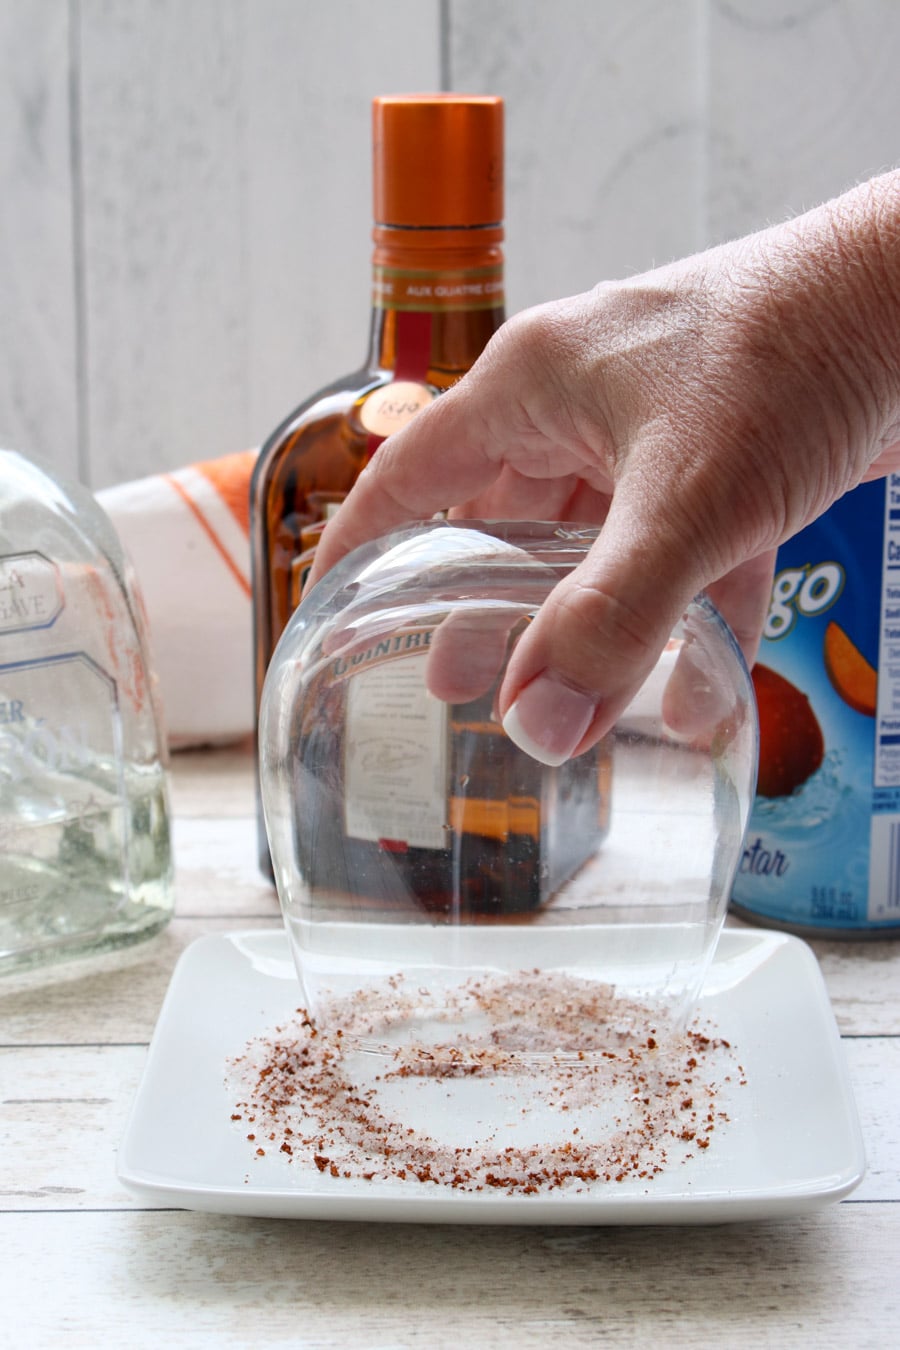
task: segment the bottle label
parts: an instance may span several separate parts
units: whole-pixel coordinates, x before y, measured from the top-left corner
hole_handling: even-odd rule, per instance
[[[761,728],[759,789],[732,894],[742,910],[802,931],[861,933],[900,927],[900,474],[886,481],[861,485],[779,549],[770,607],[754,673]]]
[[[447,846],[447,805],[446,782],[448,705],[428,693],[423,675],[427,651],[386,659],[373,659],[371,652],[360,655],[368,662],[349,679],[344,760],[344,824],[346,835],[401,850],[411,847],[440,850]]]
[[[292,561],[290,567],[290,601],[292,610],[297,608],[301,601],[308,576],[311,570],[320,538],[326,524],[336,513],[346,494],[327,493],[328,501],[313,502],[313,498],[323,498],[327,494],[310,494],[310,503],[322,511],[322,518],[301,530],[301,551]]]
[[[4,777],[13,784],[33,776],[78,774],[92,765],[119,758],[116,681],[84,652],[70,652],[37,659],[0,665],[0,756]]]
[[[377,389],[365,397],[360,408],[359,418],[364,428],[372,435],[384,439],[403,427],[423,408],[432,402],[436,395],[431,387],[415,381],[394,381]]]
[[[105,858],[116,875],[123,877],[127,824],[120,810],[122,792],[116,683],[84,652],[72,652],[50,657],[0,665],[0,787],[4,805],[0,820],[0,847],[4,860],[0,894],[0,923],[12,925],[12,940],[31,942],[44,935],[38,906],[44,898],[57,896],[55,908],[46,920],[52,934],[60,935],[52,925],[62,896],[72,903],[68,922],[86,927],[97,920],[76,911],[74,898],[86,875],[92,880],[99,905],[105,894],[105,873],[101,873],[100,861]]]
[[[35,551],[9,555],[0,558],[0,635],[49,628],[55,621],[64,608],[64,594],[58,567],[41,553]]]
[[[504,304],[504,285],[502,265],[446,271],[434,271],[386,267],[375,264],[373,271],[373,306],[377,308],[407,311],[487,310],[501,308]]]

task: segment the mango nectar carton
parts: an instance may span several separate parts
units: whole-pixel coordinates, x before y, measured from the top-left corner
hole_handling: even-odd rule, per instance
[[[732,893],[732,909],[745,918],[807,934],[857,936],[900,935],[900,473],[856,488],[779,549],[770,607],[753,677],[760,717],[760,755],[758,791]]]

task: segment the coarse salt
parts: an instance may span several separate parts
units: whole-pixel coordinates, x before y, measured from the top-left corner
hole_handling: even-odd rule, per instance
[[[667,1034],[649,1008],[617,998],[609,987],[563,974],[524,972],[519,977],[472,980],[442,997],[439,1020],[452,1029],[452,1039],[406,1039],[381,1055],[365,1051],[386,1029],[411,1026],[427,995],[395,975],[380,991],[364,990],[333,1004],[325,1030],[318,1030],[302,1008],[289,1021],[258,1036],[227,1064],[227,1082],[235,1101],[231,1114],[255,1160],[276,1155],[285,1162],[346,1180],[418,1182],[465,1192],[496,1191],[523,1194],[584,1188],[631,1179],[649,1182],[668,1168],[708,1150],[729,1119],[719,1102],[723,1084],[743,1086],[746,1078],[728,1041],[695,1024],[682,1034]]]

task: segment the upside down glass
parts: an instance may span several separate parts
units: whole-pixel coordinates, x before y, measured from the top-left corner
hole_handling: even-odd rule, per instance
[[[521,1055],[602,1050],[606,1021],[620,1035],[638,1013],[662,1033],[682,1030],[695,1005],[719,935],[753,794],[757,748],[756,713],[748,672],[732,635],[706,598],[692,601],[640,693],[599,746],[555,769],[540,764],[509,741],[496,715],[495,699],[510,653],[554,584],[584,558],[598,531],[581,526],[526,522],[433,521],[390,534],[345,558],[300,605],[274,654],[262,696],[259,748],[262,796],[280,902],[309,1014],[323,1030],[351,1024],[362,1046],[379,1051],[446,1041],[448,1022],[460,1031],[483,1024],[492,985],[558,974],[605,995],[605,1014],[566,1036],[557,1008],[548,1008],[549,1039],[517,1049]]]

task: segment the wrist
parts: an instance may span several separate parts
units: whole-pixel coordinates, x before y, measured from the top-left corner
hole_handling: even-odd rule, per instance
[[[830,467],[822,482],[822,491],[831,497],[857,484],[900,420],[900,171],[869,182],[784,225],[754,237],[767,279],[767,302],[775,340],[792,375],[790,392],[805,426],[818,429],[817,455],[827,454]]]

